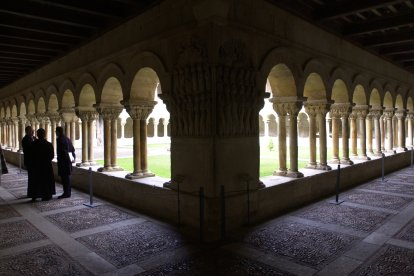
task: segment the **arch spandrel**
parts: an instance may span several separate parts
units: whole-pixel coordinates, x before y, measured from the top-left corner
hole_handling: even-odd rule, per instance
[[[297,89],[295,80],[291,70],[289,69],[287,65],[283,64],[278,64],[272,68],[270,72],[268,77],[268,81],[273,97],[288,97],[297,96]]]
[[[394,108],[394,105],[392,96],[390,92],[388,91],[387,91],[384,96],[383,105],[386,108]]]
[[[367,103],[367,99],[365,90],[363,86],[361,85],[357,85],[354,90],[352,100],[352,102],[356,104],[357,105],[366,105]]]
[[[337,79],[334,83],[332,87],[332,93],[331,100],[335,101],[333,102],[336,103],[349,103],[349,92],[347,87],[345,83],[342,79]]]
[[[326,93],[326,89],[323,81],[320,75],[316,73],[311,73],[307,78],[304,87],[304,97],[306,97],[308,101],[311,100],[326,100],[327,98]]]
[[[373,88],[375,89],[372,89],[370,96],[369,104],[372,106],[381,107],[381,99],[380,94],[378,90],[379,89]]]
[[[154,100],[156,91],[159,84],[159,79],[157,73],[151,68],[146,67],[139,70],[136,74],[131,85],[130,94],[130,99],[135,100],[145,100],[152,101]]]

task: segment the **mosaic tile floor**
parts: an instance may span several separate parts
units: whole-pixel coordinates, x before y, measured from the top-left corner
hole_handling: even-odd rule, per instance
[[[406,168],[388,176],[389,182],[375,180],[348,191],[341,196],[346,201],[340,205],[331,205],[324,200],[280,217],[234,233],[228,233],[226,241],[215,244],[200,245],[197,241],[185,237],[174,227],[99,199],[99,207],[89,208],[82,204],[88,202],[88,196],[74,189],[71,198],[58,200],[55,195],[51,201],[30,203],[26,196],[27,176],[10,165],[10,173],[2,178],[0,188],[0,275],[195,275],[414,275],[414,170]],[[61,194],[61,186],[57,184],[57,195]]]

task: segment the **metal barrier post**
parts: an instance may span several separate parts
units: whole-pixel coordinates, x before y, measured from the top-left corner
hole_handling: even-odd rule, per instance
[[[338,205],[344,202],[344,200],[339,200],[340,181],[340,164],[338,164],[337,169],[336,181],[336,185],[335,189],[336,191],[336,195],[335,200],[329,201],[329,203],[333,204]]]
[[[411,168],[413,168],[413,163],[414,155],[413,157],[414,153],[414,145],[411,149]]]
[[[385,167],[384,169],[385,165],[385,155],[386,154],[382,153],[382,182],[386,182],[385,177]]]
[[[250,193],[249,184],[249,180],[246,180],[247,197],[247,225],[250,225]]]
[[[90,201],[88,205],[88,203],[84,203],[83,205],[93,208],[97,206],[93,201],[93,188],[92,173],[92,169],[90,166],[88,172],[89,178],[88,176],[89,188]]]
[[[224,185],[221,185],[221,194],[220,192],[221,200],[221,237],[224,241],[226,234],[226,227],[225,222],[226,224],[225,217],[225,196]]]
[[[178,224],[179,226],[181,222],[179,221],[181,221],[180,206],[180,183],[181,182],[177,181],[177,202],[178,218]]]
[[[199,213],[200,211],[199,218],[200,220],[199,224],[200,228],[200,243],[203,243],[204,239],[204,202],[204,188],[202,187],[200,187],[199,194]]]

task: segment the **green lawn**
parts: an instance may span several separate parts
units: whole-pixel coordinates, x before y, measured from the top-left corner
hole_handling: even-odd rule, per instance
[[[148,144],[148,151],[149,153],[148,158],[149,170],[158,176],[171,179],[170,152],[166,150],[164,154],[152,155],[150,154],[151,150],[167,149],[170,145],[165,143],[163,144]],[[270,151],[267,146],[261,145],[260,154],[260,177],[272,175],[274,171],[278,169],[279,165],[277,143],[277,139],[274,143],[274,148]],[[299,169],[304,168],[308,164],[309,156],[309,148],[308,143],[302,143],[298,148],[299,161],[298,164]],[[118,158],[117,161],[118,165],[126,171],[131,172],[133,171],[133,157],[127,158]],[[332,149],[328,147],[327,156],[328,161],[332,159]],[[287,165],[289,168],[289,154],[287,154]],[[103,160],[96,160],[99,164],[103,165]],[[317,152],[317,162],[319,159],[319,152]],[[340,153],[341,155],[341,148]]]

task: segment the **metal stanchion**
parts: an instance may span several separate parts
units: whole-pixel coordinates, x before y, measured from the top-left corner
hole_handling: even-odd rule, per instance
[[[200,243],[203,243],[204,241],[204,188],[202,187],[200,187],[199,194],[199,219],[200,219],[199,223],[200,231]]]
[[[221,237],[224,241],[226,234],[226,229],[225,212],[225,196],[224,185],[221,185],[221,191],[220,195],[221,199]]]
[[[413,161],[414,157],[414,145],[411,149],[411,168],[413,168],[413,163],[414,159]]]
[[[336,185],[335,189],[336,191],[336,195],[335,200],[332,200],[328,202],[332,204],[338,205],[344,202],[344,200],[339,200],[340,180],[340,164],[338,164],[337,169]]]
[[[88,172],[89,176],[88,180],[89,184],[89,190],[90,200],[89,204],[87,203],[82,204],[84,205],[93,208],[97,206],[93,201],[93,188],[92,173],[92,169],[93,168],[89,167],[89,171]]]
[[[385,172],[385,167],[384,169],[385,165],[385,155],[386,154],[382,153],[382,182],[387,182],[387,180],[385,180],[385,174],[384,176]]]
[[[250,225],[250,195],[249,182],[250,181],[246,180],[246,184],[247,196],[247,225]]]

